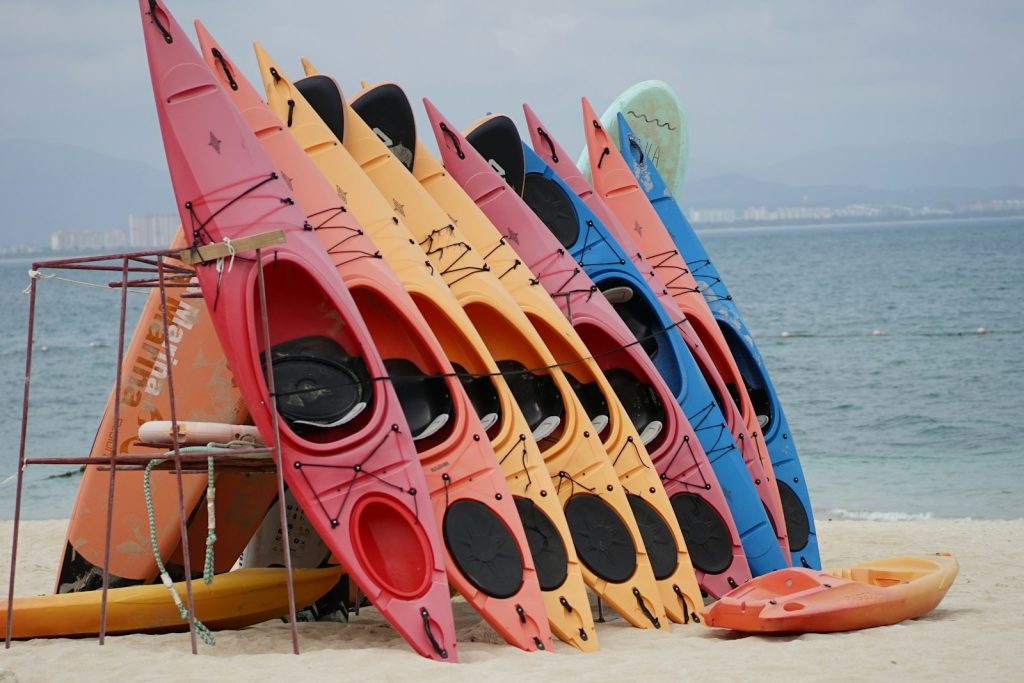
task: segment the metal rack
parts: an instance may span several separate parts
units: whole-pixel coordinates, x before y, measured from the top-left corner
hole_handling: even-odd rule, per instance
[[[255,249],[263,340],[267,349],[270,340],[261,249],[284,240],[283,233],[277,232],[250,237],[246,246],[241,239],[233,245],[215,244],[184,251],[172,249],[91,256],[35,262],[31,271],[38,273],[45,270],[120,272],[120,280],[108,282],[107,287],[121,289],[114,397],[121,396],[125,340],[127,293],[133,288],[157,288],[160,296],[164,351],[168,359],[172,358],[167,310],[167,290],[193,286],[189,282],[195,273],[190,264],[215,260],[245,249]],[[38,275],[30,280],[24,385],[8,596],[5,649],[11,646],[15,581],[24,472],[28,465],[66,465],[99,466],[110,472],[106,519],[98,644],[104,644],[106,635],[110,556],[116,474],[119,469],[139,469],[155,458],[149,455],[118,453],[120,401],[114,400],[113,447],[108,457],[26,457],[26,448]],[[173,363],[167,362],[167,379],[173,455],[164,466],[175,471],[187,609],[190,615],[189,628],[192,654],[197,652],[192,576],[182,474],[211,457],[219,466],[244,471],[275,471],[279,500],[284,500],[284,482],[281,467],[279,419],[275,400],[270,402],[273,431],[271,446],[257,448],[181,453],[174,393]],[[299,654],[295,599],[285,505],[279,505],[293,654]],[[267,354],[266,375],[270,395],[275,396],[271,354]],[[202,294],[184,293],[182,297],[201,298]]]

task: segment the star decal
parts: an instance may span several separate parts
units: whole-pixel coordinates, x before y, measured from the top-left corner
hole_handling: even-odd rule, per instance
[[[635,224],[634,229],[637,234],[642,236],[642,232],[644,228],[639,224],[640,223],[635,221]]]
[[[337,194],[339,198],[342,202],[347,203],[347,193],[342,189],[340,185],[336,185],[335,189]]]
[[[209,140],[208,145],[212,147],[219,155],[220,152],[221,140],[216,137],[212,131],[210,131],[209,136]]]
[[[281,174],[282,178],[289,188],[289,189],[293,190],[293,178],[289,176],[282,171]]]
[[[405,217],[404,205],[397,201],[397,199],[393,199],[393,210],[402,216]]]
[[[518,245],[519,243],[519,237],[518,233],[511,229],[509,229],[507,235],[506,233],[506,238],[511,241]]]

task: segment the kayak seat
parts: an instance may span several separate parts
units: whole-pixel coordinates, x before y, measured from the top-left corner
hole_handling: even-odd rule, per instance
[[[547,374],[535,374],[516,360],[507,359],[496,362],[526,419],[535,439],[539,442],[553,433],[561,423],[565,410],[560,393],[553,379]]]
[[[397,395],[414,440],[421,440],[434,434],[451,420],[454,410],[453,400],[444,377],[424,374],[416,364],[405,358],[384,359],[384,364]]]
[[[501,414],[500,399],[492,379],[487,376],[476,376],[471,374],[462,366],[456,363],[452,363],[455,371],[485,429],[489,431],[500,421]]]
[[[665,424],[666,414],[663,404],[652,386],[641,382],[633,373],[625,369],[618,368],[605,371],[605,375],[623,406],[645,445],[650,444],[661,432]]]
[[[568,576],[568,555],[566,546],[557,528],[545,512],[534,504],[533,500],[515,495],[514,501],[525,531],[526,537],[535,566],[541,591],[555,590],[563,584]]]
[[[519,132],[512,120],[504,116],[496,116],[483,122],[466,136],[467,141],[512,188],[518,195],[522,196],[525,182],[525,158]]]
[[[578,399],[579,399],[598,434],[604,431],[609,422],[609,409],[603,393],[596,381],[583,383],[566,371],[565,375]]]
[[[386,83],[363,92],[356,100],[350,103],[353,109],[373,130],[408,170],[412,171],[416,146],[416,132],[415,117],[408,98],[398,85]]]
[[[277,409],[286,422],[297,432],[315,432],[343,425],[355,419],[373,401],[373,380],[363,358],[351,355],[333,339],[323,336],[307,336],[280,343],[271,348]],[[263,353],[261,359],[265,370],[267,356]]]
[[[621,281],[612,279],[600,283],[599,287],[609,300],[616,312],[639,342],[645,353],[653,359],[659,348],[659,342],[657,334],[663,327],[656,313],[647,300],[642,296],[638,296],[636,290]],[[632,291],[632,296],[626,296],[625,290]]]
[[[329,76],[318,74],[296,80],[294,85],[331,130],[339,141],[344,141],[344,100],[341,92],[336,82]]]

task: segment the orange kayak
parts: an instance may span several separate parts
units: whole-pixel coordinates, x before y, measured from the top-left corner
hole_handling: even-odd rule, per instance
[[[181,298],[186,289],[168,289],[167,300],[178,419],[234,424],[246,420],[246,407],[236,386],[202,298]],[[167,388],[167,361],[164,349],[159,291],[154,288],[149,294],[131,339],[126,341],[119,398],[110,394],[91,449],[90,457],[108,457],[114,447],[114,401],[120,402],[117,454],[150,454],[156,457],[168,450],[139,444],[139,426],[149,421],[170,419],[170,404]],[[101,587],[110,474],[99,466],[86,466],[70,517],[54,593],[97,590]],[[115,478],[109,569],[111,588],[151,582],[158,573],[150,542],[141,471],[119,471]],[[216,473],[218,505],[214,567],[216,573],[230,570],[277,493],[273,474],[227,471]],[[167,566],[180,573],[183,563],[176,477],[172,471],[152,471],[152,495],[158,546]],[[183,476],[184,507],[189,518],[190,567],[195,575],[203,570],[207,531],[206,474]],[[186,248],[185,238],[179,233],[170,248]],[[246,505],[233,505],[234,500],[246,500]]]
[[[456,404],[449,424],[419,441],[421,462],[445,545],[445,557],[450,583],[509,643],[526,650],[550,649],[551,637],[534,563],[515,501],[487,437],[487,432],[452,364],[461,359],[447,348],[466,347],[480,351],[469,367],[482,366],[479,355],[487,350],[471,337],[472,326],[441,281],[424,263],[423,255],[394,220],[395,213],[338,143],[296,86],[288,81],[266,52],[257,45],[257,55],[270,107],[278,117],[273,158],[291,180],[299,201],[311,216],[323,215],[340,204],[348,207],[343,216],[336,210],[331,225],[347,229],[316,229],[360,306],[384,358],[405,357],[420,346],[416,364],[424,369],[429,383],[418,390],[424,399],[437,399],[443,394]],[[313,135],[325,141],[330,154],[307,156]],[[270,113],[253,91],[249,104]],[[247,84],[237,75],[236,101]],[[343,187],[348,201],[341,199],[335,187]],[[424,314],[424,302],[430,302],[430,315]],[[264,130],[262,138],[265,145],[271,136]]]
[[[627,163],[606,133],[588,102],[583,99],[584,125],[590,157],[594,188],[623,225],[634,226],[634,243],[658,275],[688,321],[713,362],[719,376],[706,373],[707,381],[717,393],[731,431],[744,454],[744,458],[763,504],[768,512],[785,561],[789,563],[790,551],[783,510],[770,459],[758,419],[745,385],[725,338],[703,296],[702,291],[654,209],[639,186]]]
[[[287,614],[289,610],[285,570],[280,568],[244,569],[216,575],[213,582],[207,585],[200,581],[193,582],[192,589],[196,617],[209,629],[239,629]],[[101,594],[96,590],[83,593],[21,597],[13,601],[12,639],[22,639],[87,636],[98,634],[100,629]],[[106,634],[156,633],[188,630],[188,622],[181,618],[175,602],[164,585],[159,584],[125,587],[108,590]],[[296,569],[293,574],[294,597],[298,608],[311,604],[329,591],[338,581],[342,573],[340,568]],[[0,638],[5,636],[8,605],[0,602]],[[183,581],[172,585],[184,603],[187,591]]]
[[[514,297],[474,246],[463,216],[448,215],[384,141],[405,140],[399,144],[417,150],[414,115],[407,99],[399,87],[391,84],[367,91],[353,98],[352,108],[358,115],[348,117],[346,141],[383,190],[417,211],[409,213],[408,226],[493,350],[507,345],[511,330],[518,330],[538,350],[547,366],[562,365],[547,339],[537,331]],[[619,454],[632,443],[639,444],[635,457],[609,458],[611,474],[618,479],[623,491],[609,492],[607,503],[632,512],[635,519],[647,511],[650,527],[657,529],[649,538],[644,532],[649,526],[634,520],[644,547],[637,546],[638,569],[634,585],[617,587],[620,592],[629,587],[627,601],[635,617],[647,618],[635,613],[637,603],[631,588],[642,588],[640,581],[646,579],[640,569],[645,562],[659,569],[650,578],[657,582],[664,610],[673,620],[686,621],[690,616],[671,589],[696,589],[696,583],[681,534],[664,491],[635,430],[596,364],[580,363],[590,355],[581,341],[576,348],[583,350],[568,367],[559,367],[550,372],[573,386],[580,379],[589,386],[607,391],[607,422],[598,433],[605,452]],[[580,421],[585,429],[592,421],[584,412]],[[570,500],[568,510],[582,502]],[[549,296],[536,292],[549,302]],[[664,545],[654,543],[666,538]]]
[[[905,556],[882,559],[845,568],[821,571],[802,568],[787,568],[764,575],[732,591],[705,609],[705,625],[752,633],[820,633],[855,630],[893,624],[922,616],[936,607],[944,597],[958,574],[958,563],[950,553],[940,553],[927,556]]]

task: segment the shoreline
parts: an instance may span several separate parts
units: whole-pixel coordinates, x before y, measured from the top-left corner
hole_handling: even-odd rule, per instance
[[[865,680],[911,680],[963,678],[1006,680],[1017,677],[1017,658],[1006,637],[1024,631],[1024,612],[1011,579],[1024,564],[1024,520],[925,520],[882,522],[817,519],[823,559],[829,567],[895,555],[951,551],[960,562],[960,575],[939,607],[919,620],[859,632],[776,637],[742,636],[723,630],[673,624],[672,633],[635,630],[605,610],[606,622],[598,625],[601,650],[588,656],[557,643],[554,653],[526,653],[501,643],[493,632],[462,600],[455,603],[461,664],[437,664],[417,657],[373,609],[366,609],[350,623],[300,623],[301,660],[290,654],[289,627],[278,620],[241,630],[217,632],[217,646],[200,646],[199,656],[190,656],[188,634],[115,636],[101,649],[93,638],[20,641],[0,657],[0,681],[42,681],[75,677],[80,680],[176,680],[195,679],[246,681],[293,676],[298,669],[314,677],[337,677],[339,669],[373,680],[415,680],[433,683],[494,679],[548,680],[600,671],[602,678],[665,680],[683,671],[701,680],[747,680],[758,677],[793,680]],[[67,521],[24,521],[20,532],[16,595],[27,595],[49,592]],[[0,521],[0,585],[7,585],[12,524]]]

